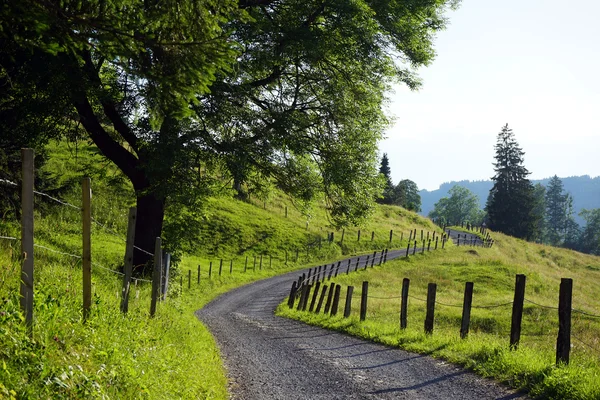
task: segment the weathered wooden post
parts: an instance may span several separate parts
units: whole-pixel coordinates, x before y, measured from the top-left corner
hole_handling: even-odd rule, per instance
[[[90,178],[84,178],[82,182],[82,202],[83,206],[82,210],[83,230],[83,252],[82,256],[83,284],[83,288],[82,292],[83,296],[83,317],[84,323],[88,318],[90,313],[92,292],[91,294],[91,267],[92,269],[91,259],[91,182]]]
[[[335,291],[333,301],[331,308],[331,312],[330,315],[333,316],[337,315],[338,308],[339,304],[341,288],[341,284],[340,286],[339,284],[335,286]]]
[[[410,280],[404,277],[402,285],[401,300],[400,323],[400,329],[406,329],[407,325],[407,313],[408,299]]]
[[[426,316],[424,327],[425,329],[425,333],[429,334],[433,334],[434,322],[435,303],[436,297],[436,289],[437,285],[434,283],[428,283],[427,303],[427,307]]]
[[[200,263],[197,267],[197,284],[200,284],[201,276],[201,268]]]
[[[474,286],[473,282],[466,282],[465,286],[463,306],[460,334],[461,339],[465,339],[468,335],[470,322],[471,309],[472,305],[473,287]]]
[[[345,234],[345,229],[342,230],[342,231],[340,243],[341,244],[343,243]]]
[[[191,269],[189,270],[188,271],[188,289],[192,288],[191,287],[191,271],[192,273]]]
[[[351,304],[354,286],[348,286],[347,290],[347,294],[345,302],[344,314],[344,318],[348,318],[350,316],[351,310]]]
[[[21,254],[23,258],[21,270],[20,301],[20,308],[25,317],[25,323],[31,331],[33,319],[34,273],[34,153],[33,149],[26,149],[21,149],[22,171],[21,200]]]
[[[231,275],[232,274],[233,266],[233,260],[230,260],[230,267],[229,271]]]
[[[288,306],[291,310],[293,308],[296,296],[297,285],[297,281],[293,281],[288,300]]]
[[[392,243],[393,237],[393,230],[390,230],[389,238],[389,242]]]
[[[360,259],[360,257],[358,257],[356,261],[355,269],[355,273],[357,270],[359,265]]]
[[[162,257],[161,238],[157,237],[155,241],[154,260],[152,287],[151,299],[150,316],[153,317],[156,311],[156,306],[157,300],[160,295],[160,280],[162,261]]]
[[[124,273],[120,308],[122,313],[128,313],[128,302],[133,264],[134,243],[135,235],[135,226],[137,210],[135,206],[129,209],[125,256],[124,259]]]
[[[511,350],[516,350],[518,347],[520,339],[521,327],[523,311],[524,300],[526,280],[526,276],[522,274],[516,274],[515,293],[513,302],[511,328],[510,339],[510,346]]]
[[[410,246],[411,244],[409,239],[407,246],[406,253],[406,257],[408,258],[409,256]]]
[[[212,261],[210,261],[209,266],[209,272],[208,276],[210,280],[211,279],[212,273]]]
[[[359,228],[357,235],[357,241],[360,241],[361,232]]]
[[[416,252],[416,248],[417,242],[415,239],[414,244],[412,255],[413,254],[414,256]]]
[[[367,258],[365,264],[364,270],[367,270],[369,262],[370,256],[371,255],[367,255]]]
[[[328,287],[325,283],[322,288],[321,295],[320,295],[316,310],[315,309],[315,313],[319,314],[322,307],[323,303],[323,302],[327,292]]]
[[[312,287],[312,285],[307,283],[304,288],[305,292],[304,298],[302,303],[302,307],[301,309],[302,311],[306,311],[310,294]]]
[[[435,245],[434,250],[437,250],[438,244],[438,238],[436,235],[435,241]]]
[[[366,319],[367,306],[368,292],[368,281],[363,281],[362,286],[361,300],[360,311],[360,321],[365,321]]]
[[[315,288],[311,301],[309,309],[310,312],[313,312],[321,284],[321,282],[317,280],[315,287]]]
[[[429,252],[430,250],[431,243],[431,239],[428,239],[427,251]]]
[[[560,283],[559,300],[558,312],[559,318],[559,328],[557,340],[556,355],[556,365],[565,364],[569,364],[571,342],[570,338],[571,334],[572,295],[572,289],[573,283],[572,279],[566,278],[562,278]]]
[[[261,253],[260,257],[259,270],[262,270],[263,259],[263,255]]]
[[[349,259],[348,258],[347,269],[346,274],[348,275],[350,271],[351,264],[351,260]]]
[[[375,233],[376,232],[372,231],[371,238],[371,242],[375,241],[374,240],[374,237]]]
[[[223,263],[223,259],[220,259],[219,268],[219,278],[222,274],[222,269]]]
[[[333,299],[335,288],[335,283],[331,283],[329,287],[329,291],[326,302],[324,312],[326,314],[328,314],[331,307],[331,304]]]

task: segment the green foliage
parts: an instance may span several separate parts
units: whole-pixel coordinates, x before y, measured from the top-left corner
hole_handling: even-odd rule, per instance
[[[537,234],[536,229],[539,219],[544,216],[534,214],[535,208],[534,188],[527,177],[530,173],[523,165],[523,159],[524,153],[515,140],[513,132],[506,124],[498,135],[497,142],[495,146],[496,153],[494,167],[496,173],[493,179],[494,185],[490,191],[486,207],[488,226],[493,229],[518,238],[534,239]]]
[[[393,191],[393,199],[391,204],[397,205],[403,207],[408,210],[416,212],[421,212],[421,199],[418,188],[415,182],[408,179],[404,179],[399,182],[396,186]]]
[[[583,251],[593,254],[600,255],[600,209],[594,209],[590,210],[584,210],[579,214],[586,220],[586,225],[583,229],[581,236],[581,246]]]
[[[380,165],[379,172],[385,180],[385,185],[383,191],[383,198],[379,199],[379,203],[384,204],[392,204],[394,195],[394,186],[391,177],[391,171],[389,165],[389,161],[387,155],[387,153],[383,153]]]
[[[442,221],[446,224],[460,224],[464,222],[468,222],[474,225],[478,226],[482,224],[484,216],[483,212],[478,207],[479,201],[476,195],[465,188],[457,185],[449,190],[450,198],[445,197],[441,199],[435,204],[434,209],[429,215],[433,219]]]
[[[241,197],[250,176],[256,174],[306,201],[308,197],[325,192],[332,219],[337,226],[359,223],[373,211],[374,200],[381,192],[376,163],[377,144],[389,123],[382,111],[386,91],[395,80],[415,89],[420,83],[412,72],[415,67],[428,64],[433,58],[432,42],[436,33],[445,27],[444,11],[459,4],[449,0],[392,2],[360,1],[309,2],[287,1],[159,1],[124,0],[48,3],[29,0],[10,3],[0,11],[3,23],[0,33],[7,48],[5,75],[26,88],[28,82],[43,83],[46,71],[52,71],[52,84],[39,99],[60,104],[68,105],[61,116],[67,120],[78,119],[93,142],[129,178],[136,194],[139,217],[136,229],[136,245],[149,250],[161,231],[166,207],[194,207],[216,188],[203,172],[217,165],[226,166]],[[301,190],[300,185],[286,185],[289,180],[313,184],[319,190]],[[20,75],[17,66],[32,72],[30,76]],[[320,179],[314,180],[314,171],[318,171]],[[400,57],[403,68],[394,62]],[[312,164],[306,169],[307,157]]]

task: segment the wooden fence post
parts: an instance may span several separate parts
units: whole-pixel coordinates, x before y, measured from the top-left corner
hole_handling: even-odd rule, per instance
[[[371,242],[375,241],[374,240],[374,236],[375,232],[373,231],[372,230],[371,238]]]
[[[360,241],[361,232],[359,228],[357,235],[357,241]]]
[[[260,257],[259,270],[262,270],[263,259],[263,255],[261,253]]]
[[[410,279],[404,277],[402,285],[401,299],[400,322],[400,329],[406,329],[407,325],[407,315],[408,297],[409,291]]]
[[[355,273],[358,269],[359,264],[360,260],[360,257],[358,257],[356,261],[355,269]]]
[[[305,290],[306,294],[304,295],[304,299],[303,301],[301,310],[305,312],[307,307],[310,294],[312,287],[312,285],[307,283],[305,286]]]
[[[21,149],[22,171],[21,200],[21,254],[23,258],[21,270],[20,301],[20,307],[25,317],[26,326],[31,330],[33,319],[34,273],[34,166],[34,153],[33,149]]]
[[[348,258],[347,269],[346,274],[348,275],[350,271],[351,264],[351,260],[349,259]]]
[[[335,283],[331,283],[329,287],[329,289],[327,299],[325,306],[324,313],[327,314],[328,314],[331,307],[331,304],[332,302],[335,289]]]
[[[410,245],[411,244],[409,239],[407,246],[406,255],[407,259],[409,257]]]
[[[425,240],[423,240],[422,243],[422,253],[421,251],[422,255],[425,251]]]
[[[128,302],[132,273],[134,248],[135,230],[137,211],[136,207],[132,207],[129,209],[126,245],[126,250],[124,260],[124,273],[122,291],[121,297],[122,297],[120,306],[121,312],[126,313],[128,312]]]
[[[350,316],[351,310],[351,304],[354,286],[348,286],[347,290],[347,294],[345,303],[344,314],[344,318],[348,318]]]
[[[424,327],[425,329],[425,333],[429,334],[433,334],[434,322],[435,305],[436,295],[436,289],[437,285],[434,283],[428,283],[427,303],[427,307],[426,316]]]
[[[557,340],[556,355],[556,365],[564,364],[568,365],[569,361],[571,341],[570,339],[571,333],[572,294],[572,289],[573,283],[572,279],[566,278],[562,278],[560,283],[559,300],[558,312],[559,316],[559,328]]]
[[[288,218],[288,208],[289,207],[285,206],[285,218]]]
[[[200,284],[201,270],[200,263],[197,267],[197,284]]]
[[[416,251],[416,249],[417,241],[415,240],[414,242],[413,253],[411,254],[415,255]]]
[[[337,277],[338,275],[339,270],[341,263],[341,261],[337,261],[339,262],[337,263],[335,272],[334,277]]]
[[[474,286],[473,282],[466,282],[465,286],[463,306],[461,325],[460,334],[461,339],[465,339],[467,337],[469,330],[471,310],[472,305],[473,287]]]
[[[300,290],[300,299],[296,309],[301,312],[304,301],[306,294],[306,288],[308,285],[303,281],[300,285],[298,290]]]
[[[293,308],[295,300],[296,295],[297,283],[296,281],[293,281],[288,300],[288,306],[291,310]]]
[[[340,243],[341,244],[343,243],[345,234],[345,229],[342,230],[342,231]]]
[[[429,252],[430,250],[431,243],[431,239],[428,239],[427,251]]]
[[[370,255],[367,255],[367,258],[365,264],[364,270],[367,270],[370,257]]]
[[[256,269],[256,255],[254,255],[253,258],[253,271],[257,270]]]
[[[434,250],[437,250],[438,244],[438,238],[436,235],[435,240],[435,245]]]
[[[319,313],[323,304],[323,302],[327,292],[327,288],[328,288],[326,284],[324,284],[322,288],[321,295],[320,295],[316,310],[315,309],[315,313]]]
[[[340,286],[339,284],[335,286],[335,291],[333,301],[331,308],[331,312],[330,314],[331,316],[335,316],[337,314],[339,303],[341,288],[341,284]]]
[[[393,239],[393,230],[390,230],[389,238],[389,242],[391,243]]]
[[[523,310],[525,290],[526,280],[526,276],[522,274],[517,274],[516,277],[515,289],[512,312],[512,316],[510,338],[510,346],[511,350],[516,350],[518,347],[520,339],[521,327]]]
[[[230,274],[232,274],[233,266],[233,260],[230,260],[230,271],[229,269]]]
[[[374,251],[373,256],[372,254],[371,264],[371,268],[375,267],[374,266],[375,261],[376,259],[377,251]]]
[[[188,271],[188,289],[192,288],[191,287],[191,271],[192,273],[191,269],[189,270]]]
[[[315,288],[311,301],[309,309],[310,312],[313,312],[316,302],[317,297],[320,289],[321,283],[321,282],[317,280],[315,287]]]
[[[91,294],[91,234],[91,182],[90,178],[84,178],[82,182],[82,202],[83,206],[82,210],[83,230],[83,252],[82,256],[83,288],[82,292],[83,296],[83,317],[84,323],[88,318],[90,313],[92,292]]]
[[[157,237],[155,241],[154,259],[154,263],[152,285],[150,316],[153,317],[155,313],[157,300],[159,296],[160,292],[160,279],[162,264],[162,257],[161,238]]]
[[[212,261],[210,261],[209,266],[209,273],[208,275],[210,280],[212,273]]]
[[[219,275],[220,277],[222,273],[223,259],[220,259],[219,268]]]
[[[361,300],[360,311],[360,321],[365,321],[366,319],[367,306],[368,292],[368,281],[363,281],[362,286]]]

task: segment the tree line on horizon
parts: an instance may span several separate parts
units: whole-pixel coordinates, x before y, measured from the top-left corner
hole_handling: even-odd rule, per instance
[[[588,253],[600,255],[600,209],[583,209],[579,214],[586,223],[582,227],[574,220],[573,196],[565,191],[562,181],[555,174],[545,186],[539,183],[535,185],[528,179],[529,172],[524,165],[524,152],[519,146],[512,130],[506,124],[498,135],[495,147],[495,155],[493,185],[488,195],[485,208],[480,210],[478,197],[468,189],[459,185],[453,186],[449,191],[449,196],[437,201],[428,216],[446,224],[459,224],[465,222],[478,226],[484,225],[490,228],[518,238],[559,247],[563,247]],[[381,167],[387,159],[384,154]]]

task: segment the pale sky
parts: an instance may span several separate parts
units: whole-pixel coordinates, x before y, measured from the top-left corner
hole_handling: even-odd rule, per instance
[[[454,180],[487,180],[493,176],[494,146],[498,132],[508,122],[525,154],[525,166],[532,173],[530,179],[540,179],[551,176],[600,175],[600,4],[599,0],[493,0],[463,0],[460,9],[448,13],[450,24],[447,30],[439,33],[435,45],[437,56],[431,65],[418,71],[423,81],[423,87],[415,93],[401,86],[390,97],[389,112],[397,119],[380,146],[380,152],[388,153],[393,183],[406,178],[415,181],[420,189],[435,190],[443,182]]]

